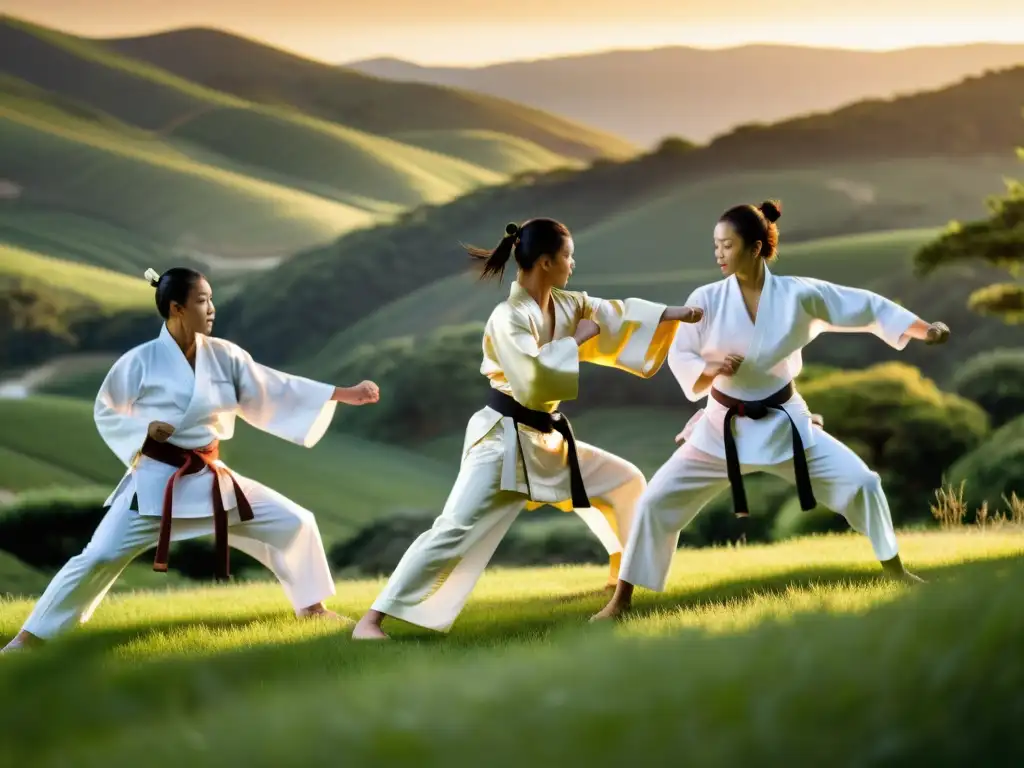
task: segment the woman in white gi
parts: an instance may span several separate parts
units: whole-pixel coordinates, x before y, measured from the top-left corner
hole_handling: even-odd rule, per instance
[[[914,338],[932,344],[945,342],[950,331],[943,323],[926,323],[904,308],[872,292],[808,278],[772,275],[766,265],[777,254],[780,207],[777,201],[737,206],[723,213],[714,231],[715,258],[725,278],[694,290],[687,302],[704,310],[702,321],[680,327],[667,360],[688,400],[708,399],[679,436],[684,442],[652,478],[638,505],[633,528],[621,562],[620,580],[612,599],[594,619],[611,618],[630,608],[634,586],[663,591],[680,532],[714,496],[730,485],[737,516],[749,513],[741,476],[756,471],[770,472],[796,483],[803,510],[813,509],[818,502],[845,517],[853,529],[867,536],[886,576],[905,581],[921,581],[901,564],[888,505],[878,477],[854,452],[813,423],[808,406],[792,384],[802,368],[801,349],[825,331],[872,333],[895,349],[902,349]]]
[[[700,314],[685,307],[669,307],[638,299],[610,301],[563,289],[574,269],[573,240],[566,226],[550,219],[532,219],[521,226],[509,224],[502,242],[492,251],[469,248],[470,256],[485,260],[483,275],[502,275],[507,261],[513,254],[519,269],[508,298],[494,309],[485,327],[481,373],[491,381],[488,404],[471,417],[465,435],[460,472],[440,517],[409,548],[377,600],[352,632],[355,639],[386,639],[380,624],[387,615],[430,629],[447,632],[461,610],[503,536],[524,506],[530,509],[549,504],[565,511],[574,510],[584,519],[612,556],[612,585],[617,574],[618,557],[630,528],[634,504],[645,486],[643,474],[629,462],[590,445],[576,442],[567,420],[557,410],[560,402],[577,398],[580,361],[612,367],[649,379],[662,366],[678,322],[694,322]]]
[[[261,484],[231,471],[218,457],[218,444],[233,435],[236,414],[263,431],[308,448],[315,445],[327,430],[338,402],[354,405],[378,402],[379,390],[371,381],[345,389],[276,371],[256,363],[245,351],[225,340],[211,337],[215,313],[211,287],[202,273],[177,267],[159,276],[151,269],[145,274],[155,288],[157,310],[165,321],[157,338],[128,351],[112,366],[97,395],[93,413],[100,436],[128,468],[120,483],[104,504],[109,508],[88,545],[55,576],[18,635],[4,650],[34,645],[88,620],[123,569],[138,555],[157,544],[154,570],[167,571],[169,543],[215,533],[218,577],[228,577],[228,544],[253,557],[275,573],[298,616],[320,616],[349,622],[324,607],[323,601],[336,592],[316,522],[312,513]]]

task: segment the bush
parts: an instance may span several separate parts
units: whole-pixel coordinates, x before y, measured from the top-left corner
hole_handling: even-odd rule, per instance
[[[1003,348],[980,353],[966,362],[959,368],[952,381],[953,392],[978,404],[989,414],[993,427],[1000,427],[1024,412],[1024,348]]]
[[[989,432],[989,417],[979,406],[957,395],[942,392],[915,368],[896,363],[889,363],[858,371],[839,372],[821,377],[801,390],[812,410],[823,415],[826,430],[856,451],[869,466],[880,474],[898,525],[929,517],[929,502],[948,468],[961,457],[978,446]]]

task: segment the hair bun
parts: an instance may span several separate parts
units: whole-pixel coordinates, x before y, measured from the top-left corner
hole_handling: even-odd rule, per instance
[[[781,202],[777,200],[767,200],[760,205],[759,209],[765,217],[768,222],[773,223],[777,221],[781,216]]]
[[[160,276],[153,268],[149,268],[145,271],[144,276],[154,288],[158,286],[160,278]]]
[[[512,237],[516,236],[520,232],[518,225],[514,223],[510,223],[506,225],[505,231],[507,236]]]

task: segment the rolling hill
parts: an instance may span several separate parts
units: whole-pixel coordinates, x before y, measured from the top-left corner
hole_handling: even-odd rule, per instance
[[[1013,150],[1024,137],[1021,109],[1024,99],[1024,66],[890,102],[870,101],[847,106],[838,112],[736,131],[698,149],[673,144],[626,163],[599,163],[581,172],[553,172],[495,189],[482,189],[442,206],[418,210],[392,223],[355,232],[246,283],[246,300],[225,307],[225,331],[263,358],[300,360],[321,352],[327,340],[390,302],[468,268],[458,242],[496,243],[506,222],[547,214],[565,221],[576,234],[578,247],[586,243],[588,229],[616,228],[629,219],[637,223],[620,239],[597,237],[579,249],[581,278],[588,262],[636,258],[639,249],[679,253],[702,249],[715,218],[729,204],[771,196],[791,197],[783,229],[788,243],[847,233],[936,226],[984,212],[982,197],[1002,191],[1004,175],[1020,172]],[[301,309],[283,319],[272,308],[285,295]]]
[[[223,458],[239,472],[267,484],[315,513],[327,544],[351,533],[357,526],[377,516],[405,509],[436,511],[443,502],[453,479],[447,465],[403,449],[371,443],[336,433],[329,434],[313,449],[305,449],[269,436],[239,421],[236,436],[222,447]],[[0,488],[12,491],[103,486],[112,488],[124,472],[121,464],[101,440],[92,421],[92,400],[40,395],[18,400],[0,399]]]
[[[521,172],[577,167],[584,158],[628,156],[632,150],[621,141],[517,105],[432,86],[417,86],[411,91],[380,80],[300,59],[240,38],[172,33],[133,41],[97,42],[5,17],[0,22],[0,139],[7,151],[0,175],[0,240],[52,255],[133,272],[153,259],[198,265],[220,275],[270,267],[287,257],[410,208],[446,202],[476,188],[499,184]],[[267,90],[257,92],[230,76],[222,91],[203,83],[218,82],[235,55],[245,57],[234,64],[249,73],[259,71]],[[370,125],[377,106],[389,115],[387,125]],[[157,65],[118,50],[119,46],[158,59]],[[445,114],[445,120],[419,119],[434,112]],[[203,82],[188,80],[174,70],[193,74]]]
[[[680,47],[617,51],[504,63],[481,67],[429,67],[395,59],[373,59],[344,64],[347,68],[396,81],[440,84],[507,98],[609,131],[647,147],[672,134],[702,143],[747,123],[768,123],[811,112],[829,111],[856,100],[885,98],[948,85],[964,77],[1024,63],[1024,45],[979,44],[917,48],[879,52],[771,45],[753,45],[715,50]]]
[[[446,87],[412,83],[396,83],[307,59],[240,36],[212,29],[198,28],[169,31],[154,35],[101,41],[107,48],[207,87],[257,104],[287,104],[303,113],[385,137],[406,131],[485,130],[523,138],[561,156],[589,160],[599,157],[628,157],[636,152],[630,144],[612,135],[518,103]]]

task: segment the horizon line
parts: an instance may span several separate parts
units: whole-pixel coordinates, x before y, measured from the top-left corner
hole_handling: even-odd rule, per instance
[[[1019,40],[984,39],[873,47],[845,45],[828,45],[794,42],[779,42],[754,38],[742,42],[718,44],[680,43],[658,44],[648,46],[602,47],[580,50],[568,49],[564,51],[535,56],[510,57],[472,62],[425,61],[419,58],[384,51],[356,58],[335,60],[321,57],[302,50],[224,26],[196,24],[158,27],[129,34],[86,35],[61,26],[35,21],[27,17],[4,14],[6,18],[92,42],[104,42],[152,37],[194,31],[212,32],[248,40],[308,60],[334,66],[347,66],[360,63],[385,60],[400,62],[423,68],[477,69],[514,64],[526,64],[613,54],[639,54],[673,50],[686,50],[704,53],[719,53],[754,48],[770,48],[828,52],[839,52],[884,55],[898,53],[972,47],[1024,47],[1024,36]]]

